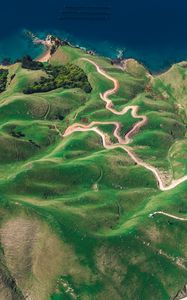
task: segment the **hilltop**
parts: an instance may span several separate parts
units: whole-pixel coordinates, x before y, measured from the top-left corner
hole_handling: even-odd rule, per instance
[[[0,214],[1,260],[0,299],[29,299],[40,300],[53,299],[139,299],[143,300],[160,299],[173,299],[186,284],[187,268],[186,230],[187,222],[187,180],[186,140],[187,92],[187,68],[185,62],[173,65],[167,72],[154,76],[141,64],[133,59],[125,60],[119,65],[112,64],[110,59],[64,44],[57,47],[50,57],[48,62],[31,62],[24,65],[23,61],[1,68],[3,90],[0,94]]]

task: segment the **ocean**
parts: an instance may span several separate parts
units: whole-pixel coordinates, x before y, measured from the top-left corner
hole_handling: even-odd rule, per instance
[[[42,37],[49,33],[55,34],[62,38],[67,39],[75,44],[95,50],[100,54],[115,58],[122,49],[125,57],[132,57],[137,59],[143,63],[153,72],[159,72],[164,70],[174,63],[183,60],[187,60],[187,0],[140,0],[97,0],[93,1],[89,0],[42,0],[38,1],[34,0],[26,2],[22,0],[11,0],[1,2],[0,35],[0,60],[8,57],[14,60],[26,54],[36,57],[43,51],[43,47],[35,46],[25,35],[23,30],[29,30]]]

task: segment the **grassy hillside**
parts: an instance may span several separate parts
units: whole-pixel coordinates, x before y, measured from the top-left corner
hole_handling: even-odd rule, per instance
[[[122,148],[108,150],[103,147],[101,137],[92,131],[84,132],[76,132],[66,137],[61,137],[67,127],[75,123],[87,125],[93,121],[112,122],[121,122],[120,136],[124,137],[137,121],[129,112],[118,117],[105,108],[105,104],[98,95],[113,87],[112,82],[99,74],[94,66],[81,58],[86,57],[97,63],[110,75],[118,80],[120,85],[118,92],[110,97],[116,110],[120,111],[127,105],[139,105],[139,114],[147,117],[147,122],[133,138],[132,142],[128,145],[136,155],[144,161],[158,169],[165,183],[169,184],[172,178],[177,179],[187,174],[187,158],[186,122],[187,106],[186,96],[187,72],[186,63],[175,65],[165,73],[152,77],[144,67],[134,60],[127,62],[125,71],[113,66],[107,58],[87,54],[81,50],[64,45],[51,57],[50,64],[57,67],[70,64],[78,66],[86,75],[92,90],[88,94],[81,88],[66,88],[62,87],[46,92],[23,94],[24,89],[47,75],[44,70],[31,70],[23,68],[20,63],[7,67],[8,74],[5,92],[0,93],[0,255],[0,300],[15,299],[53,300],[68,299],[94,300],[114,299],[166,300],[173,299],[186,283],[187,271],[187,223],[160,214],[150,219],[149,214],[155,211],[164,211],[187,219],[187,182],[182,183],[173,189],[163,192],[158,188],[156,180],[152,172],[136,164]],[[113,134],[114,126],[105,124],[97,126],[107,136],[111,143],[118,142]]]

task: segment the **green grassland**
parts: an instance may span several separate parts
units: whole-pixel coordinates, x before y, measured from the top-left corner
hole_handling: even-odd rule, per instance
[[[59,133],[63,133],[68,126],[76,122],[88,125],[91,121],[122,122],[121,136],[125,135],[136,122],[129,112],[122,116],[116,116],[106,109],[98,94],[112,87],[112,83],[97,72],[94,66],[79,58],[86,57],[98,63],[107,73],[119,80],[120,88],[116,95],[110,96],[116,109],[120,110],[126,105],[139,105],[139,114],[147,116],[148,122],[134,137],[130,147],[143,160],[159,169],[168,184],[172,177],[176,179],[187,174],[187,152],[186,127],[187,103],[186,99],[187,71],[185,62],[175,65],[165,73],[152,77],[148,76],[148,71],[136,61],[130,61],[125,71],[113,66],[107,58],[87,54],[82,50],[67,46],[61,46],[49,61],[55,66],[71,64],[78,66],[84,71],[92,88],[91,92],[87,93],[81,88],[60,88],[49,91],[24,95],[24,88],[48,75],[42,70],[30,70],[22,68],[20,63],[7,67],[8,73],[6,90],[0,94],[0,268],[0,299],[12,299],[59,300],[63,299],[100,300],[110,299],[133,300],[166,300],[173,299],[179,290],[186,284],[187,270],[187,223],[161,215],[149,219],[149,214],[157,210],[162,210],[178,216],[187,217],[187,183],[185,182],[170,191],[161,192],[152,173],[134,163],[123,149],[106,150],[103,146],[101,138],[94,132],[78,132],[64,138]],[[99,129],[109,136],[112,143],[116,143],[113,133],[114,125],[99,125]]]

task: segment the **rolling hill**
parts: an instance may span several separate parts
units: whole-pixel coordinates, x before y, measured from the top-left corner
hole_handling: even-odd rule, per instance
[[[0,258],[0,300],[16,299],[51,300],[69,299],[94,300],[115,299],[166,300],[173,299],[187,282],[187,176],[187,126],[187,66],[185,62],[174,65],[165,73],[153,75],[142,65],[133,59],[125,60],[123,67],[112,65],[109,58],[89,54],[80,49],[65,45],[59,47],[49,61],[51,68],[70,67],[80,72],[81,78],[73,72],[71,82],[80,82],[74,86],[69,83],[63,86],[64,79],[69,80],[69,71],[63,74],[63,82],[47,91],[24,93],[26,87],[38,84],[42,78],[51,78],[46,69],[32,70],[23,68],[21,63],[2,68],[8,71],[6,89],[0,95]],[[80,84],[83,77],[85,86],[91,85],[91,89],[87,90]]]

